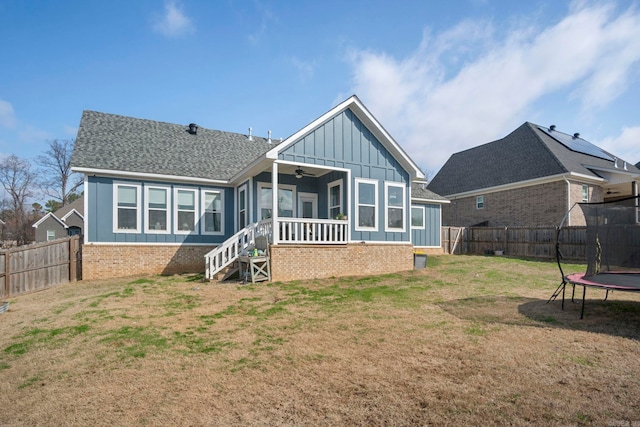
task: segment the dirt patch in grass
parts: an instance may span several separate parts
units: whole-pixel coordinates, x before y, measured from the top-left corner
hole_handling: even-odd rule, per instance
[[[567,302],[563,312],[558,301],[546,304],[559,279],[554,264],[493,257],[430,256],[428,269],[392,275],[251,285],[203,283],[193,276],[152,277],[76,283],[13,299],[9,311],[0,316],[0,425],[546,425],[625,425],[640,421],[640,367],[637,363],[640,347],[640,295],[616,292],[603,302],[604,292],[587,291],[586,319],[579,320],[580,305]],[[569,270],[581,271],[584,266],[567,266]]]

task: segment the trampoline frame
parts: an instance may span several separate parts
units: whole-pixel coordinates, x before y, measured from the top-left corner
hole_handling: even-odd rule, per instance
[[[561,307],[564,311],[565,293],[567,284],[571,284],[573,288],[572,291],[571,301],[575,303],[575,287],[578,285],[583,287],[581,312],[580,319],[584,319],[584,313],[586,294],[586,287],[603,288],[606,292],[604,302],[608,299],[609,292],[615,290],[631,292],[640,292],[640,282],[635,286],[627,286],[595,282],[588,279],[597,277],[598,275],[585,277],[586,273],[576,273],[565,275],[561,263],[563,256],[560,250],[560,234],[564,224],[573,209],[579,203],[575,203],[566,213],[556,231],[556,260],[562,279],[561,283],[548,300],[547,304],[554,300],[562,293],[562,302]],[[638,275],[638,272],[608,272],[604,274],[614,274],[627,275],[629,274]],[[630,198],[637,198],[637,196]]]

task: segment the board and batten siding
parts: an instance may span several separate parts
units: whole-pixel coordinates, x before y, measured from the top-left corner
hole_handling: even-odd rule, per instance
[[[425,215],[424,227],[420,228],[412,228],[411,232],[413,245],[416,247],[441,247],[441,205],[437,204],[415,204],[414,202],[413,207],[424,207]]]
[[[178,184],[164,182],[144,181],[105,177],[88,176],[85,192],[87,211],[84,216],[89,219],[86,224],[85,237],[87,243],[129,243],[170,244],[215,244],[223,242],[234,233],[234,206],[235,200],[233,188]],[[200,222],[196,225],[196,230],[189,234],[173,234],[175,200],[173,196],[173,188],[222,191],[224,195],[224,235],[200,235]],[[114,210],[113,189],[115,183],[141,185],[141,222],[140,233],[114,233]],[[169,234],[157,234],[145,233],[144,214],[145,198],[144,185],[169,187],[172,193]],[[202,215],[201,208],[201,203],[199,199],[196,211],[198,216]]]
[[[410,193],[409,174],[384,146],[352,112],[347,109],[319,126],[278,154],[280,160],[302,164],[310,164],[348,169],[352,172],[350,186],[352,199],[350,203],[351,240],[358,241],[401,242],[410,242],[411,235],[410,220]],[[378,192],[377,231],[356,231],[354,226],[356,205],[355,200],[355,182],[356,178],[364,178],[378,181]],[[385,232],[385,182],[403,183],[406,187],[404,220],[405,232]],[[343,190],[346,194],[346,181]],[[325,198],[319,195],[319,201]]]

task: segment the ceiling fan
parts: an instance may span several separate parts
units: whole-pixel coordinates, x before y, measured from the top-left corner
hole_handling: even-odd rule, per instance
[[[295,171],[295,174],[296,178],[300,179],[301,178],[304,176],[315,176],[315,175],[304,171],[302,168],[298,167]]]

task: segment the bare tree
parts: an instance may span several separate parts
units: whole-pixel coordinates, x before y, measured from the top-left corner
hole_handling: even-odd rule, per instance
[[[42,175],[38,182],[44,195],[57,199],[63,207],[74,199],[75,191],[83,184],[82,176],[71,171],[70,161],[75,140],[61,140],[55,139],[48,142],[48,150],[43,154],[36,157],[36,160],[40,167]]]
[[[0,182],[9,197],[10,214],[6,220],[8,231],[18,246],[26,244],[32,240],[31,235],[33,234],[29,222],[29,216],[25,208],[26,204],[33,195],[33,186],[35,182],[35,176],[31,170],[30,162],[12,155],[0,161]]]

